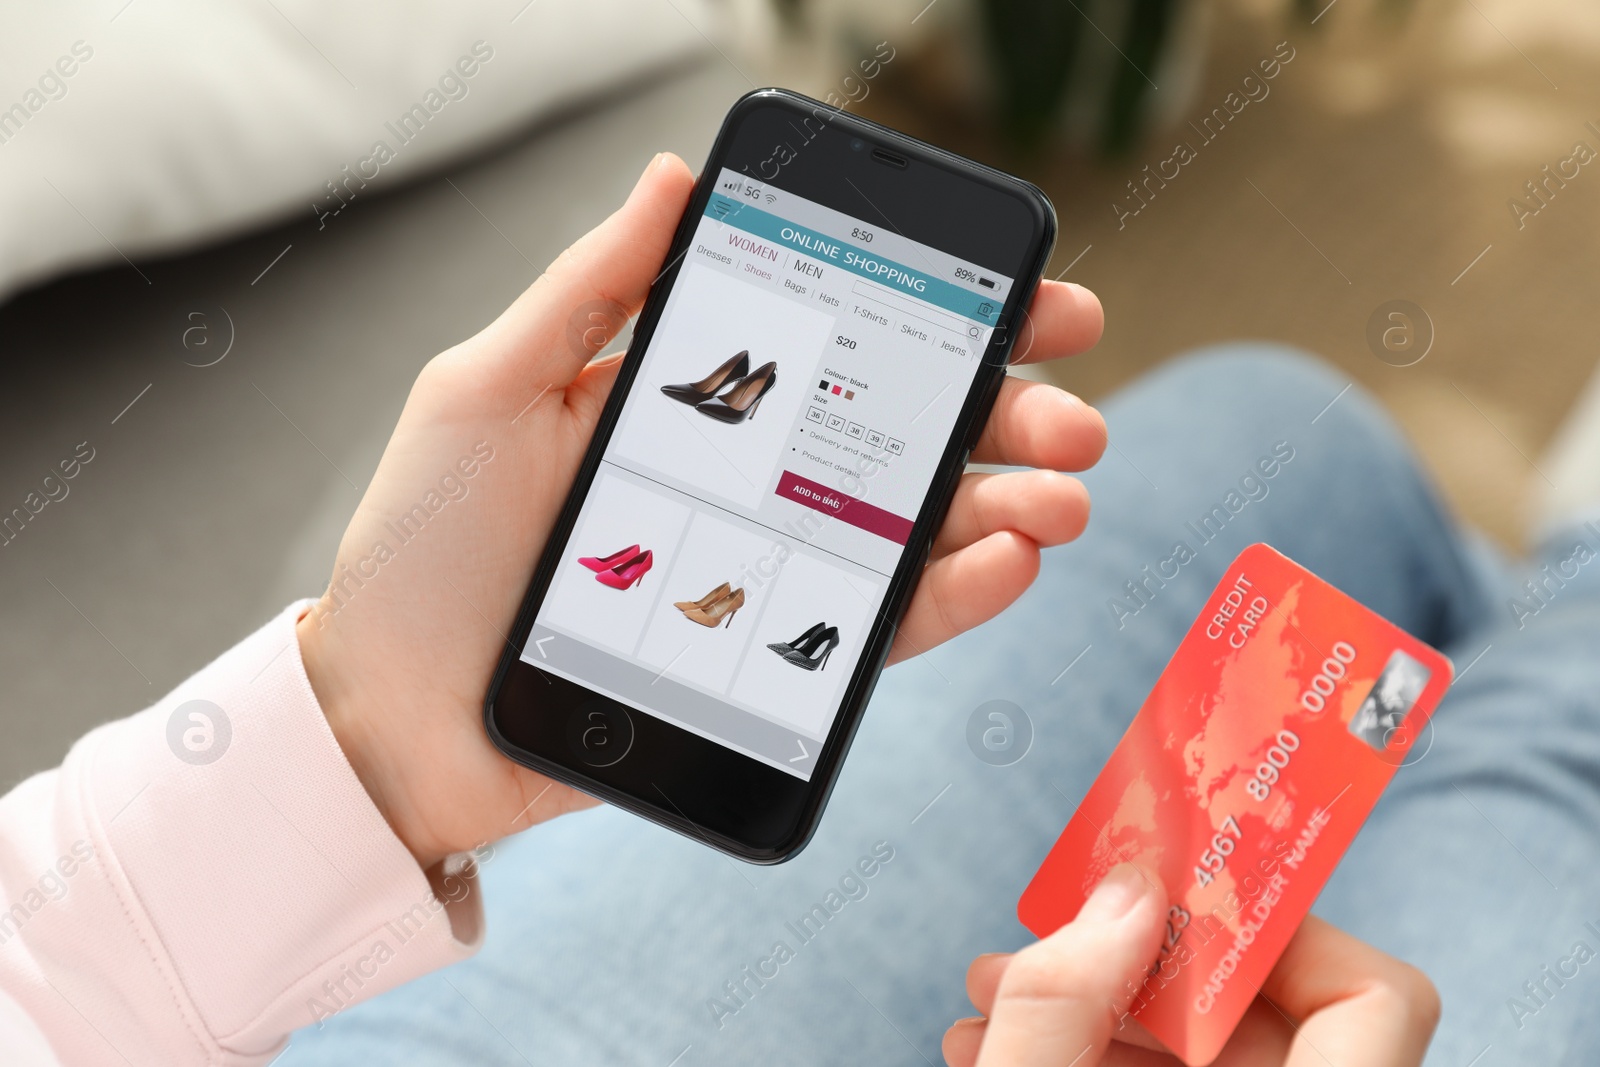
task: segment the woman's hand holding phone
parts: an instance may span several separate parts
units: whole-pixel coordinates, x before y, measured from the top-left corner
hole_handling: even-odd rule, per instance
[[[535,566],[574,479],[614,379],[620,356],[590,361],[602,338],[585,329],[590,308],[609,307],[636,314],[660,268],[694,184],[684,162],[667,153],[652,161],[623,207],[566,251],[494,323],[425,366],[337,553],[333,576],[345,593],[322,597],[297,628],[306,671],[336,738],[387,821],[423,867],[595,801],[501,756],[484,733],[481,714],[485,691]],[[1095,409],[1052,385],[1007,379],[971,459],[1035,469],[1007,474],[965,474],[890,654],[891,662],[925,651],[993,617],[1021,595],[1038,571],[1039,549],[1073,540],[1086,524],[1090,503],[1082,484],[1060,471],[1083,471],[1099,458],[1106,442],[1105,425]],[[1042,282],[1015,350],[1019,363],[1076,355],[1098,340],[1104,319],[1097,298],[1077,285]],[[466,491],[435,512],[422,530],[374,566],[372,549],[447,477]],[[465,456],[477,459],[470,482],[457,473]]]
[[[958,1021],[946,1033],[942,1048],[950,1067],[1020,1067],[1071,1064],[1076,1067],[1174,1067],[1180,1063],[1123,1014],[1159,949],[1168,903],[1158,881],[1125,863],[1109,873],[1072,923],[1017,953],[979,956],[968,970],[966,990],[981,1016]],[[1422,973],[1311,915],[1300,927],[1213,1067],[1325,1067],[1330,1064],[1369,1067],[1414,1067],[1421,1062],[1439,1018],[1438,994]]]

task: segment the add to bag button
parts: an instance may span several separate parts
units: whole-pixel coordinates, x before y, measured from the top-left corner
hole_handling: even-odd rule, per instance
[[[835,518],[901,545],[907,544],[913,525],[912,521],[878,507],[785,470],[780,478],[775,494]]]

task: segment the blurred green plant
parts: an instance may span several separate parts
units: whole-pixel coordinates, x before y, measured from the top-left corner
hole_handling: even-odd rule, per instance
[[[1088,18],[1076,0],[976,0],[981,12],[993,75],[998,88],[1001,126],[1016,149],[1026,154],[1038,151],[1047,140],[1066,104]],[[1142,131],[1148,94],[1182,4],[1197,0],[1128,0],[1128,14],[1121,28],[1121,41],[1111,41],[1125,61],[1116,67],[1104,98],[1102,120],[1097,124],[1100,153],[1111,157],[1125,154],[1135,146]],[[1310,27],[1336,0],[1291,0],[1297,18]],[[1414,0],[1382,0],[1378,10],[1399,17]]]
[[[1001,129],[1015,145],[1036,147],[1043,141],[1065,101],[1067,87],[1087,20],[1072,6],[1059,0],[980,0],[997,91]]]
[[[1080,91],[1074,75],[1083,59],[1086,31],[1104,35],[1076,0],[970,0],[977,6],[984,33],[984,50],[997,92],[998,124],[1015,151],[1026,156],[1040,151],[1058,128],[1072,91]],[[1106,36],[1123,58],[1112,70],[1095,127],[1098,152],[1109,157],[1125,154],[1135,147],[1143,131],[1149,95],[1183,5],[1204,0],[1121,0],[1128,11],[1119,28],[1120,39]],[[1299,22],[1313,26],[1337,0],[1288,0]],[[803,22],[807,0],[772,0],[782,22],[792,27]],[[1414,0],[1379,0],[1378,11],[1398,18],[1413,5]]]

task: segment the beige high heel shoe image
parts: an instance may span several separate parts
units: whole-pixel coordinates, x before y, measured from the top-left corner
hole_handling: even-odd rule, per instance
[[[729,594],[731,590],[730,583],[724,582],[715,588],[704,597],[697,601],[683,601],[674,603],[674,607],[683,612],[693,609],[706,609],[716,602]]]
[[[734,614],[745,605],[745,592],[742,587],[729,592],[706,607],[692,606],[683,612],[686,618],[700,625],[712,628],[722,625],[731,625]]]

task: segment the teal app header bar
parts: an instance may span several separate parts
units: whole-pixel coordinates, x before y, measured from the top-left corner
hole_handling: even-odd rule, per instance
[[[748,204],[715,194],[709,198],[704,214],[712,219],[732,225],[756,238],[798,251],[820,261],[833,264],[885,287],[988,326],[996,325],[1000,309],[999,301],[877,255],[867,250],[785,220]]]

